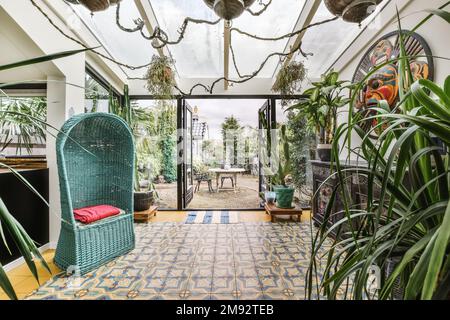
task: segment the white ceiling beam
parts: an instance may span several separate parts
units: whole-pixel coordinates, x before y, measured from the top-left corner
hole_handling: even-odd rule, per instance
[[[294,32],[302,29],[308,26],[312,21],[322,1],[320,0],[314,0],[310,1],[306,1],[305,5],[300,13],[296,24],[294,28]],[[307,30],[300,33],[294,38],[289,39],[289,40],[284,51],[286,53],[298,46],[301,42]],[[277,74],[280,70],[282,65],[287,65],[293,58],[294,54],[290,54],[283,60],[285,61],[279,63],[273,75],[273,82],[275,82]]]
[[[155,27],[159,25],[153,8],[148,0],[134,0],[136,6],[145,24],[147,31],[149,35],[153,34]],[[156,49],[161,57],[167,56],[168,57],[172,57],[171,53],[167,46]],[[176,71],[176,66],[174,66],[177,75],[179,76],[177,69]]]

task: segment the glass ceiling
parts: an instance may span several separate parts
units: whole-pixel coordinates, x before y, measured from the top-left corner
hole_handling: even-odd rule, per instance
[[[189,24],[183,40],[179,44],[170,46],[168,48],[174,59],[180,77],[192,78],[201,77],[218,77],[223,75],[223,22],[213,26],[201,24]],[[178,39],[180,27],[186,17],[214,21],[218,19],[214,12],[204,4],[203,0],[144,0],[150,3],[155,13],[160,28],[168,33],[170,40]]]
[[[105,11],[97,12],[92,16],[90,11],[83,6],[77,5],[71,5],[74,10],[99,41],[112,56],[121,62],[131,65],[142,65],[146,64],[150,61],[153,54],[157,54],[157,51],[151,46],[150,42],[146,40],[138,33],[128,33],[119,29],[116,24],[116,12],[115,7]],[[139,12],[133,0],[122,1],[121,8],[121,24],[127,27],[134,27],[133,20],[140,17]],[[123,69],[127,76],[132,77],[140,77],[144,75],[146,69],[136,70]]]
[[[199,24],[189,24],[184,39],[178,44],[167,47],[174,59],[178,75],[183,78],[214,78],[223,76],[224,68],[224,41],[223,37],[224,21],[214,26]],[[114,58],[130,65],[142,65],[148,63],[157,50],[153,49],[149,41],[144,39],[139,33],[129,33],[121,31],[116,25],[114,8],[93,15],[81,5],[71,5],[86,25]],[[298,55],[295,59],[304,60],[310,79],[319,78],[348,46],[364,27],[370,23],[377,14],[373,14],[360,28],[357,24],[346,23],[342,19],[308,30],[303,39],[303,50],[315,54],[306,60]],[[275,0],[261,16],[253,16],[247,12],[233,21],[233,26],[254,35],[265,37],[279,36],[293,31],[307,0]],[[185,17],[189,17],[213,21],[218,17],[206,6],[202,0],[147,0],[154,12],[159,26],[168,33],[171,40],[178,39],[179,29]],[[257,70],[266,57],[273,52],[283,52],[287,45],[287,39],[276,41],[261,41],[233,32],[232,43],[241,74],[250,74]],[[132,21],[141,16],[133,0],[122,1],[121,10],[121,23],[128,27],[134,26]],[[257,77],[262,78],[272,78],[279,62],[279,57],[272,57]],[[316,22],[333,17],[322,2],[312,21]],[[128,77],[142,77],[146,70],[134,71],[123,69]],[[230,77],[238,77],[230,57]],[[258,11],[262,8],[257,0],[252,7],[252,11]],[[380,8],[389,0],[384,0]]]
[[[219,77],[223,75],[223,60],[224,44],[223,35],[224,25],[223,21],[217,25],[213,26],[199,25],[189,25],[185,39],[179,44],[169,48],[176,62],[177,69],[181,77]],[[261,16],[256,17],[246,12],[233,21],[233,26],[249,33],[265,37],[272,37],[291,32],[305,3],[305,0],[284,0],[282,1],[274,1]],[[171,38],[177,38],[179,29],[185,17],[190,17],[212,21],[218,18],[211,9],[206,6],[202,0],[148,0],[152,5],[159,24],[163,30],[167,30]],[[273,52],[282,52],[286,46],[287,40],[271,42],[257,40],[232,32],[232,42],[237,58],[237,64],[242,74],[250,74],[257,70],[266,57]],[[267,64],[258,77],[271,77],[278,63],[277,58],[272,58]],[[230,60],[230,77],[238,77],[231,60]],[[256,3],[251,9],[257,11],[262,8]]]

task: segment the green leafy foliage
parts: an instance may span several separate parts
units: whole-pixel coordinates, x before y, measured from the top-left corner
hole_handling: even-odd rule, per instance
[[[227,152],[230,144],[232,144],[233,152],[231,162],[234,166],[238,164],[238,148],[240,135],[242,128],[238,119],[232,115],[231,117],[226,117],[224,121],[221,125],[221,130],[223,141],[223,161],[229,160]]]
[[[302,83],[305,79],[307,71],[303,63],[296,61],[292,61],[289,63],[283,65],[278,73],[274,84],[272,88],[273,91],[279,93],[283,96],[288,96],[296,94],[301,88]],[[282,100],[283,105],[287,103],[288,100]]]
[[[174,88],[176,84],[175,79],[175,75],[173,69],[174,61],[170,58],[166,56],[160,56],[155,54],[153,56],[145,77],[147,81],[146,87],[150,94],[154,96],[159,99],[168,99],[172,97],[172,93]]]
[[[338,127],[333,145],[334,170],[333,177],[339,182],[326,209],[325,218],[332,225],[328,230],[325,222],[313,239],[314,246],[307,278],[309,296],[315,288],[314,280],[317,275],[317,259],[324,254],[321,249],[325,250],[325,269],[318,288],[329,299],[336,299],[339,292],[346,292],[343,298],[362,299],[390,299],[399,294],[395,287],[400,285],[402,299],[448,299],[450,292],[450,200],[449,196],[450,182],[449,159],[450,135],[450,96],[448,90],[449,76],[442,87],[428,80],[419,80],[411,84],[410,57],[405,55],[403,36],[399,42],[401,52],[398,62],[401,87],[400,98],[396,108],[397,113],[390,113],[385,101],[380,102],[375,115],[371,117],[387,128],[374,140],[360,127],[364,120],[350,114],[348,123]],[[343,139],[351,147],[351,135],[360,136],[361,148],[351,149],[354,155],[368,164],[352,169],[342,169],[338,140]],[[345,188],[349,175],[367,180],[365,203],[355,203],[354,195]],[[375,292],[367,288],[369,274],[375,264],[381,271],[381,286]],[[332,209],[336,199],[339,194],[344,207],[344,218],[337,222],[331,220]],[[331,248],[323,249],[323,243],[333,228],[338,234]],[[399,21],[399,33],[402,28]],[[438,144],[436,138],[443,142]]]
[[[33,144],[38,143],[45,143],[46,137],[46,131],[44,123],[46,121],[47,107],[46,99],[39,97],[34,98],[14,97],[9,98],[0,98],[0,152],[3,150],[15,140],[17,144],[16,154],[22,154],[22,149],[26,150],[28,154],[32,153]],[[39,119],[40,121],[34,120]]]
[[[339,73],[332,70],[330,72],[322,76],[321,81],[312,83],[313,87],[307,90],[302,94],[306,97],[301,99],[299,103],[287,108],[286,111],[296,111],[302,117],[306,119],[307,128],[319,135],[320,143],[330,144],[333,140],[333,137],[337,127],[337,120],[338,110],[349,102],[349,99],[343,96],[342,91],[348,88],[345,81],[339,81]]]
[[[299,190],[304,189],[307,185],[308,181],[307,177],[308,165],[307,161],[311,158],[311,154],[315,152],[316,141],[315,136],[307,127],[305,118],[300,115],[293,112],[289,112],[287,125],[288,129],[288,135],[292,165],[292,176],[295,187]]]

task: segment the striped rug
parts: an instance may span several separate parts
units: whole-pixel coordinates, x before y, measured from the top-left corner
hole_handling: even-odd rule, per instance
[[[239,222],[239,213],[234,211],[192,211],[187,214],[186,224],[234,224]]]

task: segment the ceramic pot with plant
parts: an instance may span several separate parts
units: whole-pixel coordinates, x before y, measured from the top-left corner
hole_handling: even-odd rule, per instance
[[[291,166],[289,143],[287,135],[287,129],[286,125],[282,125],[280,129],[280,142],[281,152],[283,153],[283,157],[279,156],[278,159],[278,169],[276,173],[271,177],[271,182],[272,188],[276,196],[276,207],[283,209],[289,209],[293,207],[292,205],[295,189],[292,185]]]
[[[303,94],[305,98],[301,99],[300,102],[286,109],[286,111],[297,111],[299,116],[304,117],[307,121],[307,126],[311,131],[316,133],[318,137],[317,154],[321,161],[330,161],[332,145],[337,126],[337,122],[338,110],[349,103],[350,99],[343,96],[342,91],[350,87],[345,85],[346,81],[339,81],[339,73],[332,70],[329,73],[322,76],[321,81],[312,83],[313,87],[305,91]]]

